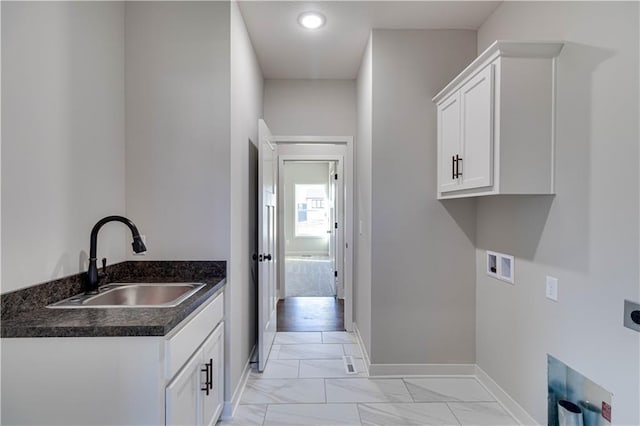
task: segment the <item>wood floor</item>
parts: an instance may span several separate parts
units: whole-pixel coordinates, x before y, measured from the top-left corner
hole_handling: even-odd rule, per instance
[[[318,331],[344,331],[344,304],[343,299],[339,299],[332,297],[289,297],[277,302],[277,332]]]

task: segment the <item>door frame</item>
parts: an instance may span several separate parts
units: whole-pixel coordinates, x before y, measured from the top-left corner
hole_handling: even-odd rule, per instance
[[[288,157],[287,159],[305,160],[335,161],[341,157],[343,174],[342,184],[343,188],[343,212],[344,216],[343,251],[343,268],[344,272],[342,277],[344,292],[344,324],[346,331],[353,331],[353,269],[354,227],[354,187],[353,136],[289,136],[273,135],[271,141],[278,145],[297,145],[301,152],[306,145],[312,147],[313,153],[285,154],[278,156],[278,179],[280,184],[282,162],[279,157]],[[277,230],[278,234],[278,254],[280,259],[284,259],[283,229],[283,215],[279,214]],[[317,152],[324,146],[328,147],[334,145],[345,146],[344,156],[339,155],[327,148],[327,153]],[[278,273],[279,281],[284,275],[283,262],[278,263]],[[279,205],[282,200],[278,200]]]
[[[342,199],[338,201],[338,221],[339,225],[337,235],[339,239],[340,248],[335,254],[336,268],[342,289],[342,298],[345,299],[345,243],[346,221],[344,195],[344,157],[341,155],[307,155],[287,154],[289,155],[278,155],[278,185],[281,189],[278,200],[278,211],[282,213],[278,217],[278,237],[281,241],[286,242],[284,238],[286,213],[285,208],[284,186],[285,184],[285,162],[294,162],[325,163],[333,162],[337,163],[336,173],[340,176],[336,184],[342,187],[337,190],[338,194]],[[279,298],[284,299],[286,291],[285,272],[286,250],[285,243],[278,243],[278,270]],[[340,294],[337,290],[336,297]],[[334,224],[330,224],[332,230]]]

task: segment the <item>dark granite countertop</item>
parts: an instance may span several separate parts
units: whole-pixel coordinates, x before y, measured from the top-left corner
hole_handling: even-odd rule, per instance
[[[207,285],[174,308],[88,308],[50,309],[47,305],[82,292],[83,273],[76,275],[1,295],[2,308],[1,317],[1,336],[5,338],[26,337],[88,337],[111,336],[164,336],[206,301],[220,293],[226,284],[226,261],[144,261],[140,262],[124,262],[107,267],[111,282],[201,282]]]

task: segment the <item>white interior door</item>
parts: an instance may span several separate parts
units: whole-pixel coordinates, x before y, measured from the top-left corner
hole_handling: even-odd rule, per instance
[[[335,175],[332,181],[334,189],[334,220],[333,229],[334,237],[333,241],[334,249],[334,269],[337,273],[335,278],[336,292],[337,297],[341,299],[345,298],[345,256],[344,243],[346,224],[346,218],[344,212],[345,199],[344,182],[344,171],[343,158],[335,162]]]
[[[258,341],[258,368],[260,372],[264,371],[277,329],[277,300],[278,302],[276,273],[277,243],[276,221],[277,191],[277,155],[276,146],[272,141],[271,133],[264,120],[259,120],[259,150],[258,173],[258,204],[259,208],[258,227],[258,314],[259,318]]]
[[[337,221],[336,208],[336,183],[334,178],[337,172],[335,162],[329,162],[329,197],[330,209],[329,228],[327,231],[330,237],[329,244],[329,255],[331,263],[331,267],[332,275],[334,275],[332,288],[335,296],[337,293],[338,286],[337,279],[337,274],[334,272],[337,271],[337,249],[337,240],[336,235],[337,233],[334,225]]]

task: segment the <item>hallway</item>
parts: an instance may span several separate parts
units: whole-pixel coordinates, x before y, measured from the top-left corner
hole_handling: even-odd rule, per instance
[[[333,331],[344,331],[344,300],[331,297],[288,297],[278,301],[277,308],[277,332],[310,332]]]

